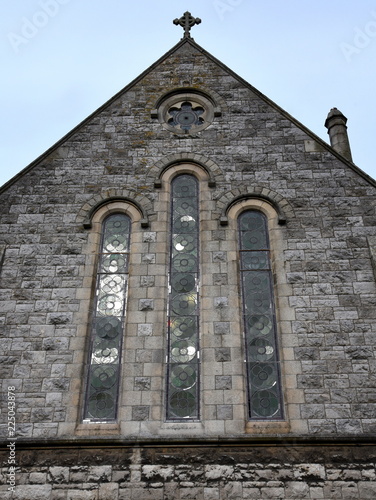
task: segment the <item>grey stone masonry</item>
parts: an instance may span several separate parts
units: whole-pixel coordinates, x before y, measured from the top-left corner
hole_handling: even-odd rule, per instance
[[[347,461],[338,447],[332,447],[331,453],[325,453],[316,446],[311,446],[304,452],[296,445],[286,443],[282,448],[270,446],[254,447],[228,447],[226,452],[217,448],[201,449],[169,447],[169,451],[156,449],[117,448],[109,450],[103,448],[60,450],[60,463],[52,450],[44,450],[43,465],[36,465],[35,461],[40,462],[39,451],[21,451],[22,466],[17,467],[15,492],[8,491],[6,481],[7,468],[2,468],[0,478],[0,495],[5,500],[108,500],[148,499],[167,500],[244,500],[248,499],[311,500],[332,500],[336,499],[373,500],[376,494],[375,463],[367,453],[361,461],[355,452],[346,453]],[[101,460],[103,450],[111,453],[111,466]]]
[[[98,436],[114,439],[204,439],[214,437],[287,436],[299,438],[336,438],[373,437],[376,430],[376,183],[353,164],[187,37],[56,145],[0,190],[0,326],[1,330],[0,377],[4,395],[10,386],[15,388],[17,435],[19,439],[60,440]],[[372,470],[358,471],[327,470],[322,478],[320,470],[312,469],[312,481],[301,483],[299,474],[309,474],[302,464],[297,474],[267,468],[261,473],[249,469],[248,465],[202,467],[198,487],[189,468],[177,464],[157,471],[145,464],[139,471],[148,491],[143,495],[124,470],[56,467],[50,470],[47,465],[20,478],[29,486],[16,498],[49,498],[52,487],[56,498],[186,498],[372,498],[376,495]],[[200,355],[200,416],[196,421],[166,422],[166,371],[170,190],[171,178],[182,171],[198,178],[200,205],[199,293]],[[268,220],[284,419],[249,422],[247,380],[236,221],[239,213],[248,208],[261,210]],[[102,221],[107,213],[126,212],[132,220],[128,292],[116,422],[83,422],[97,258]],[[168,97],[172,99],[181,92],[214,105],[207,128],[176,134],[163,124],[163,115],[154,113]],[[80,496],[64,486],[69,476],[72,483],[84,485]],[[6,419],[1,420],[0,435],[7,437]],[[180,480],[180,497],[174,497],[175,482]],[[170,476],[168,486],[160,486],[162,475]],[[7,412],[6,399],[1,400],[2,416]],[[343,496],[331,496],[332,486]],[[218,477],[229,477],[226,486]]]

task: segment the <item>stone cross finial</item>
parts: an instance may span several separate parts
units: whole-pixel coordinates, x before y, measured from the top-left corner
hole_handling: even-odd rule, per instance
[[[201,19],[199,18],[194,18],[191,14],[191,13],[187,11],[183,15],[180,19],[176,19],[172,22],[176,25],[181,25],[184,29],[184,38],[191,38],[190,34],[190,30],[193,26],[197,24],[197,25],[201,23]]]

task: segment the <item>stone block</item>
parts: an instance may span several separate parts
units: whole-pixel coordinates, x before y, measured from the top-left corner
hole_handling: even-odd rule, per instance
[[[102,483],[105,482],[109,482],[111,479],[112,470],[112,466],[108,465],[102,465],[104,466],[100,466],[90,467],[88,471],[88,482],[98,482]]]
[[[217,418],[220,420],[232,420],[233,418],[233,406],[231,405],[217,405]]]
[[[282,500],[286,498],[285,495],[284,488],[280,487],[263,487],[261,488],[262,498],[269,499],[275,499]]]
[[[137,327],[137,332],[138,336],[143,337],[147,336],[151,336],[153,333],[153,325],[151,324],[138,324]]]
[[[139,304],[139,310],[142,311],[150,311],[154,309],[154,300],[152,299],[140,299]]]
[[[100,484],[99,487],[98,496],[98,500],[118,500],[119,496],[119,485],[115,483],[109,483],[107,484]]]
[[[229,303],[228,297],[215,297],[214,300],[214,307],[220,309],[227,307],[228,307]]]
[[[309,487],[306,483],[302,482],[295,481],[291,481],[286,483],[285,493],[286,497],[286,498],[297,499],[301,500],[305,498],[311,498],[310,495],[310,491]]]
[[[215,262],[226,262],[227,260],[227,252],[213,252],[212,257],[212,261]]]
[[[216,348],[215,351],[215,360],[218,362],[224,362],[231,361],[231,349],[227,347],[222,347],[224,348]]]
[[[46,484],[47,475],[46,473],[36,472],[31,472],[29,478],[30,485],[31,484]]]
[[[218,390],[224,389],[222,390],[228,390],[232,388],[232,377],[230,376],[226,376],[216,375],[215,378],[215,389]]]
[[[14,500],[45,500],[51,497],[52,485],[41,485],[20,485],[16,486],[14,496]]]
[[[153,287],[155,284],[155,277],[153,276],[141,276],[140,279],[140,286],[143,287]]]
[[[149,419],[150,410],[150,406],[133,406],[132,409],[132,420],[137,421],[144,421]]]
[[[230,332],[230,322],[214,322],[214,333],[219,335],[222,334],[229,334]]]
[[[151,382],[151,378],[149,377],[135,377],[134,382],[134,390],[141,391],[148,391],[150,390]]]
[[[214,273],[213,276],[213,285],[227,285],[228,283],[228,277],[227,273]]]
[[[151,264],[155,264],[156,262],[156,254],[143,254],[141,260],[142,263],[146,265]]]
[[[157,233],[155,232],[144,232],[143,235],[143,242],[146,242],[151,243],[156,242],[156,237]]]
[[[98,492],[96,488],[94,491],[78,489],[77,490],[69,489],[68,489],[67,496],[67,500],[98,500]]]

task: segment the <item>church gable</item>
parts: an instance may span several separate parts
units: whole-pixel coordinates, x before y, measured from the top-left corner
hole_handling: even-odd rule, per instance
[[[249,498],[329,497],[340,476],[345,489],[359,482],[359,500],[371,475],[365,470],[374,449],[375,412],[374,389],[376,284],[375,251],[376,225],[375,182],[352,163],[351,154],[343,145],[346,118],[335,109],[328,118],[331,147],[190,39],[190,28],[199,21],[187,13],[175,22],[185,28],[184,37],[175,47],[10,182],[1,191],[0,277],[5,351],[1,371],[4,387],[11,387],[17,402],[17,436],[25,475],[48,470],[48,483],[40,489],[47,499],[86,487],[106,498],[107,484],[114,497],[199,498]],[[354,442],[368,445],[357,455],[352,446]],[[189,464],[182,477],[179,461]],[[39,494],[34,484],[24,491]]]

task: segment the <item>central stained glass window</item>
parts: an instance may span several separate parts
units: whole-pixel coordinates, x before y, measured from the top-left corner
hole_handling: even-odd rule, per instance
[[[273,292],[273,281],[270,263],[270,250],[266,218],[261,212],[250,210],[240,214],[239,221],[240,261],[244,320],[249,401],[249,416],[251,420],[272,419],[283,419],[283,411],[279,361],[277,345],[276,326]]]
[[[168,124],[172,126],[180,126],[181,129],[185,131],[189,131],[192,127],[201,125],[205,122],[201,115],[203,115],[205,111],[202,106],[194,106],[189,102],[184,102],[180,104],[180,108],[175,106],[169,109],[168,113],[172,117],[168,120]]]
[[[199,309],[198,305],[199,255],[198,188],[198,183],[194,176],[184,174],[175,178],[172,183],[171,226],[171,248],[169,278],[168,346],[167,365],[167,420],[199,419],[199,346],[198,319]]]
[[[95,307],[93,320],[85,411],[85,419],[105,421],[116,419],[119,386],[122,339],[124,328],[126,296],[128,277],[128,264],[131,222],[129,217],[123,214],[115,214],[107,217],[104,222],[100,253],[97,274]]]

